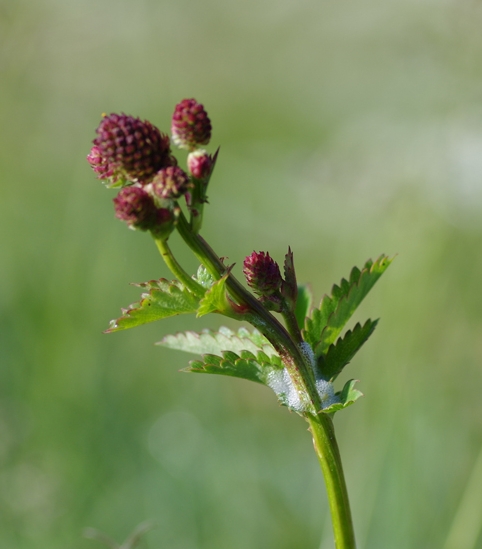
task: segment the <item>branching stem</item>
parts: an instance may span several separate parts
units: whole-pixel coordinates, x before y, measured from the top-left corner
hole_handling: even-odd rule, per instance
[[[154,237],[156,245],[163,259],[170,270],[178,280],[199,298],[203,297],[206,290],[198,283],[182,268],[173,255],[166,239]]]

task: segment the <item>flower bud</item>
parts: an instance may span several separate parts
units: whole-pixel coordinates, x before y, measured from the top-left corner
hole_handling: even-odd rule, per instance
[[[248,285],[257,293],[264,296],[269,296],[281,288],[282,280],[278,264],[270,257],[269,253],[261,252],[253,252],[251,255],[246,257],[243,264],[243,272],[246,278]]]
[[[117,197],[113,199],[115,207],[115,213],[116,217],[126,222],[130,227],[142,230],[149,230],[155,227],[158,221],[158,212],[153,199],[143,188],[135,186],[131,186],[121,189]]]
[[[186,193],[192,185],[188,176],[179,166],[171,166],[170,167],[164,168],[157,173],[151,183],[152,193],[154,196],[163,200],[177,199]]]
[[[97,174],[97,178],[103,180],[107,182],[109,186],[114,186],[119,179],[119,174],[116,173],[115,167],[111,166],[107,161],[102,155],[99,147],[94,145],[91,149],[87,159],[93,170]]]
[[[211,173],[213,166],[213,157],[203,150],[197,150],[189,153],[187,160],[188,169],[194,178],[201,180],[208,178]]]
[[[194,150],[200,145],[205,145],[209,143],[212,129],[210,120],[202,104],[200,104],[194,99],[185,99],[176,105],[172,120],[171,130],[174,143],[180,148],[190,150]]]
[[[102,162],[115,174],[133,182],[148,183],[160,169],[173,163],[171,155],[169,137],[161,133],[158,128],[146,121],[122,114],[111,114],[104,117],[96,131],[98,135],[94,142],[97,149],[96,153],[102,158]]]

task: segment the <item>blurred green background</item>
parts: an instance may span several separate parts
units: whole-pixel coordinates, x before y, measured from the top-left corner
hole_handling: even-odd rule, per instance
[[[97,527],[121,542],[139,522],[152,518],[158,525],[142,542],[149,549],[332,549],[332,534],[321,475],[303,419],[280,407],[270,390],[240,380],[177,373],[191,357],[152,345],[168,332],[217,326],[222,319],[178,318],[107,336],[101,332],[123,307],[136,300],[140,291],[127,284],[169,275],[148,235],[130,231],[113,217],[113,193],[98,183],[85,160],[102,112],[122,112],[146,118],[167,132],[174,104],[188,96],[205,103],[214,127],[211,151],[221,144],[203,234],[220,254],[239,265],[252,250],[267,250],[280,262],[289,244],[294,251],[299,281],[311,281],[317,300],[355,266],[382,253],[399,255],[364,303],[356,319],[382,317],[378,330],[341,379],[358,378],[365,398],[335,417],[360,549],[472,549],[482,547],[482,287],[482,5],[472,0],[336,1],[136,0],[2,0],[0,4],[0,151],[2,196],[0,202],[0,548],[13,549],[86,549],[100,545],[81,536],[84,526]],[[197,266],[174,237],[171,244],[190,271]]]

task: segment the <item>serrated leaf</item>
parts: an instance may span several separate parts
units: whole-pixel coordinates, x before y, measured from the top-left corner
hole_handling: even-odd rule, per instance
[[[355,383],[356,384],[357,380],[348,380],[345,384],[341,392],[335,393],[339,398],[339,402],[335,403],[328,407],[323,409],[324,413],[332,414],[351,405],[359,398],[364,395],[360,391],[354,388]]]
[[[270,357],[277,356],[276,351],[265,337],[261,333],[256,330],[250,332],[245,328],[240,328],[236,333],[222,326],[217,332],[206,329],[199,333],[189,331],[166,336],[156,344],[172,349],[179,350],[196,354],[211,354],[222,356],[222,351],[232,351],[239,353],[244,350],[249,351],[255,354],[262,351]]]
[[[284,269],[284,279],[282,283],[281,290],[282,295],[287,301],[289,305],[292,310],[294,308],[297,300],[297,293],[298,289],[296,280],[296,276],[294,266],[293,253],[290,247],[286,255],[285,254]]]
[[[379,320],[372,321],[368,319],[363,326],[358,322],[352,330],[347,331],[343,338],[339,338],[335,344],[330,345],[326,356],[320,356],[318,361],[321,375],[326,380],[332,381],[340,374],[342,370],[350,361],[373,332]]]
[[[200,265],[195,276],[193,276],[193,279],[199,283],[202,286],[207,289],[208,289],[213,285],[214,281],[213,277],[211,275],[207,269],[202,265]]]
[[[312,293],[310,287],[306,285],[299,285],[298,288],[298,292],[295,310],[295,315],[298,325],[300,329],[304,326],[306,317],[309,313],[312,303]]]
[[[250,380],[258,383],[265,384],[268,374],[275,369],[282,368],[279,357],[273,357],[273,360],[265,361],[266,356],[256,355],[248,351],[242,351],[239,355],[230,351],[224,351],[221,356],[208,354],[204,355],[201,360],[197,360],[191,361],[189,367],[183,371],[198,373],[205,373],[223,375]]]
[[[342,279],[339,286],[335,284],[332,289],[331,296],[325,295],[322,300],[319,308],[314,310],[311,317],[307,319],[303,334],[305,339],[313,348],[317,357],[326,353],[330,345],[335,342],[346,323],[367,294],[393,260],[382,254],[375,262],[368,260],[361,271],[355,267],[351,271],[349,280]]]
[[[141,300],[129,306],[129,308],[123,310],[123,315],[117,319],[111,321],[110,326],[107,333],[123,330],[162,319],[182,314],[195,313],[199,305],[199,300],[177,280],[169,281],[163,278],[139,284],[134,284],[149,291],[141,295]]]
[[[213,312],[223,312],[231,309],[227,300],[225,284],[228,275],[225,275],[214,283],[206,292],[203,298],[201,299],[197,313],[197,316],[200,317]]]
[[[245,351],[250,352],[255,355],[262,352],[262,357],[266,362],[278,362],[281,368],[281,360],[271,344],[265,337],[256,330],[250,332],[245,328],[240,328],[237,333],[233,332],[229,328],[221,327],[217,333],[210,330],[204,330],[199,333],[189,331],[166,336],[156,344],[172,349],[200,355],[209,354],[223,356],[223,351],[233,351],[239,354]],[[269,357],[266,359],[263,358],[265,356]]]

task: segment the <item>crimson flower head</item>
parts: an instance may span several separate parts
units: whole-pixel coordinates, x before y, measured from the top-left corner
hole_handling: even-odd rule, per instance
[[[161,133],[158,128],[149,122],[123,114],[111,114],[104,116],[97,130],[97,136],[93,143],[95,147],[95,154],[100,157],[107,173],[111,172],[116,177],[143,184],[150,182],[156,173],[161,169],[176,162],[171,155],[169,137]],[[89,160],[95,171],[94,163]]]
[[[142,230],[151,230],[157,225],[158,212],[153,199],[143,188],[135,186],[129,186],[121,189],[118,195],[113,199],[115,207],[115,213],[116,217],[126,222],[130,227]]]
[[[251,255],[246,257],[243,264],[243,272],[246,278],[247,284],[257,293],[263,296],[268,296],[280,289],[282,282],[280,271],[278,264],[270,257],[269,253],[261,252],[253,252]]]
[[[198,103],[195,99],[185,99],[176,105],[172,120],[171,130],[174,143],[180,148],[189,150],[193,150],[197,148],[201,145],[205,145],[209,143],[211,136],[211,122],[202,104]]]

